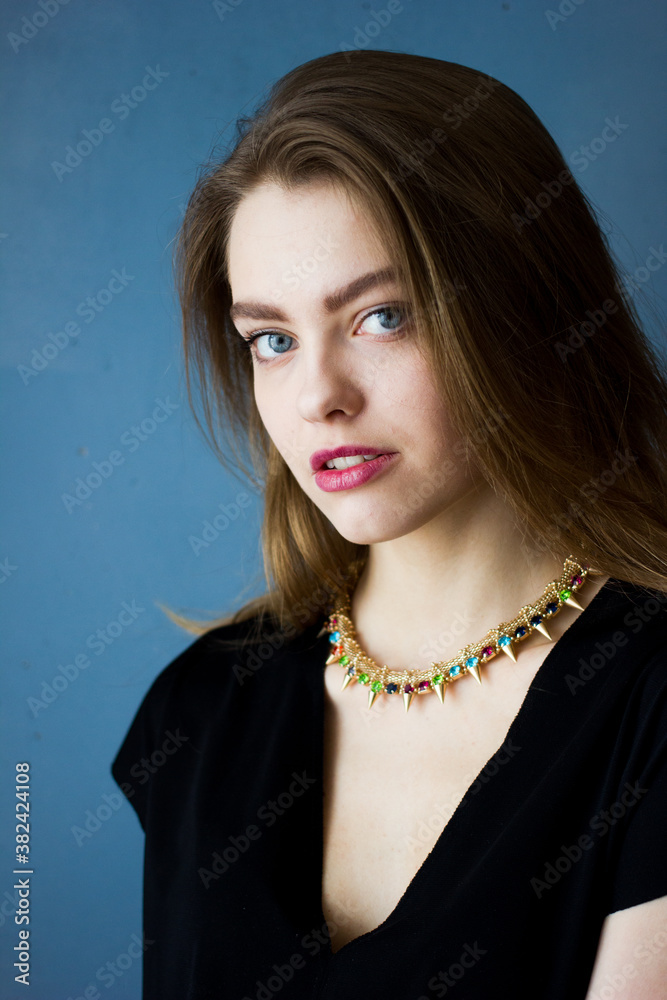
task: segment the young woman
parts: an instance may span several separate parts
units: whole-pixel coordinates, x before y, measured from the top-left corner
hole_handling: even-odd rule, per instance
[[[661,997],[667,966],[666,762],[667,428],[665,373],[645,337],[591,209],[550,136],[524,101],[500,82],[464,66],[407,54],[371,51],[320,57],[287,74],[256,113],[241,122],[233,150],[203,173],[188,205],[177,257],[188,373],[199,386],[214,444],[224,431],[237,462],[264,482],[267,594],[211,627],[156,678],[112,766],[146,833],[144,998],[435,998],[454,993],[469,1000],[513,994],[548,1000]]]

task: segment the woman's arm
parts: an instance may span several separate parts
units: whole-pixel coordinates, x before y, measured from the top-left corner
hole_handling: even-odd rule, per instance
[[[603,925],[598,951],[586,1000],[602,1000],[607,997],[620,998],[624,1000],[667,1000],[667,895],[608,915]]]

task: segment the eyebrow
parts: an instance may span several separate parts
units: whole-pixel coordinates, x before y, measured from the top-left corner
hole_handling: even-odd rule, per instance
[[[387,267],[373,272],[369,272],[355,279],[346,285],[339,288],[324,297],[323,302],[324,308],[327,313],[332,314],[359,297],[367,291],[377,286],[384,285],[398,280],[397,271],[392,267]],[[284,322],[289,322],[289,317],[275,305],[262,303],[255,301],[233,303],[229,311],[230,318],[234,320],[241,318],[260,320],[266,319]]]

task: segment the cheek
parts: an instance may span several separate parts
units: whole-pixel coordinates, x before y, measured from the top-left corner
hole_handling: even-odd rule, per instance
[[[280,436],[281,430],[289,427],[290,417],[290,412],[283,393],[279,392],[276,386],[272,384],[270,379],[263,379],[260,373],[255,372],[254,381],[254,399],[261,421],[275,444],[279,444],[275,438]]]
[[[275,447],[297,479],[302,476],[304,467],[308,467],[309,453],[306,448],[299,440],[297,416],[293,407],[283,393],[255,383],[255,403],[262,423]]]
[[[425,362],[418,356],[409,356],[402,365],[387,375],[383,382],[377,384],[378,393],[392,425],[399,428],[411,437],[415,436],[424,449],[437,451],[442,447],[449,446],[459,438],[453,427],[441,392]]]

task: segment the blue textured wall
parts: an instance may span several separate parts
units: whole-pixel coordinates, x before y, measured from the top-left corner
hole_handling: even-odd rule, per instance
[[[207,547],[192,544],[222,505],[230,506],[247,487],[221,470],[198,436],[184,398],[176,301],[171,287],[170,248],[198,164],[206,158],[216,134],[290,68],[345,45],[400,50],[457,61],[492,74],[521,93],[550,129],[578,179],[613,228],[613,243],[629,274],[636,272],[665,238],[663,109],[658,96],[665,83],[665,8],[651,0],[566,0],[549,8],[537,1],[406,0],[376,35],[374,28],[388,4],[302,0],[163,1],[159,3],[37,0],[5,0],[0,17],[5,135],[1,253],[6,274],[2,351],[5,485],[0,570],[5,642],[2,714],[0,916],[0,995],[8,997],[29,995],[13,981],[13,947],[17,938],[12,851],[15,764],[28,760],[32,777],[31,845],[34,868],[31,900],[32,1000],[54,1000],[94,995],[140,997],[140,961],[118,976],[96,979],[97,971],[125,953],[141,926],[140,893],[142,834],[128,802],[119,803],[108,767],[153,676],[190,641],[158,609],[155,603],[210,613],[230,608],[242,588],[258,592],[260,503],[256,496]],[[665,296],[667,268],[637,271],[637,296]],[[602,134],[607,117],[628,126],[594,158],[576,152]],[[658,338],[658,318],[641,305],[651,337]],[[97,471],[89,496],[77,483]],[[85,139],[84,157],[67,153]]]

